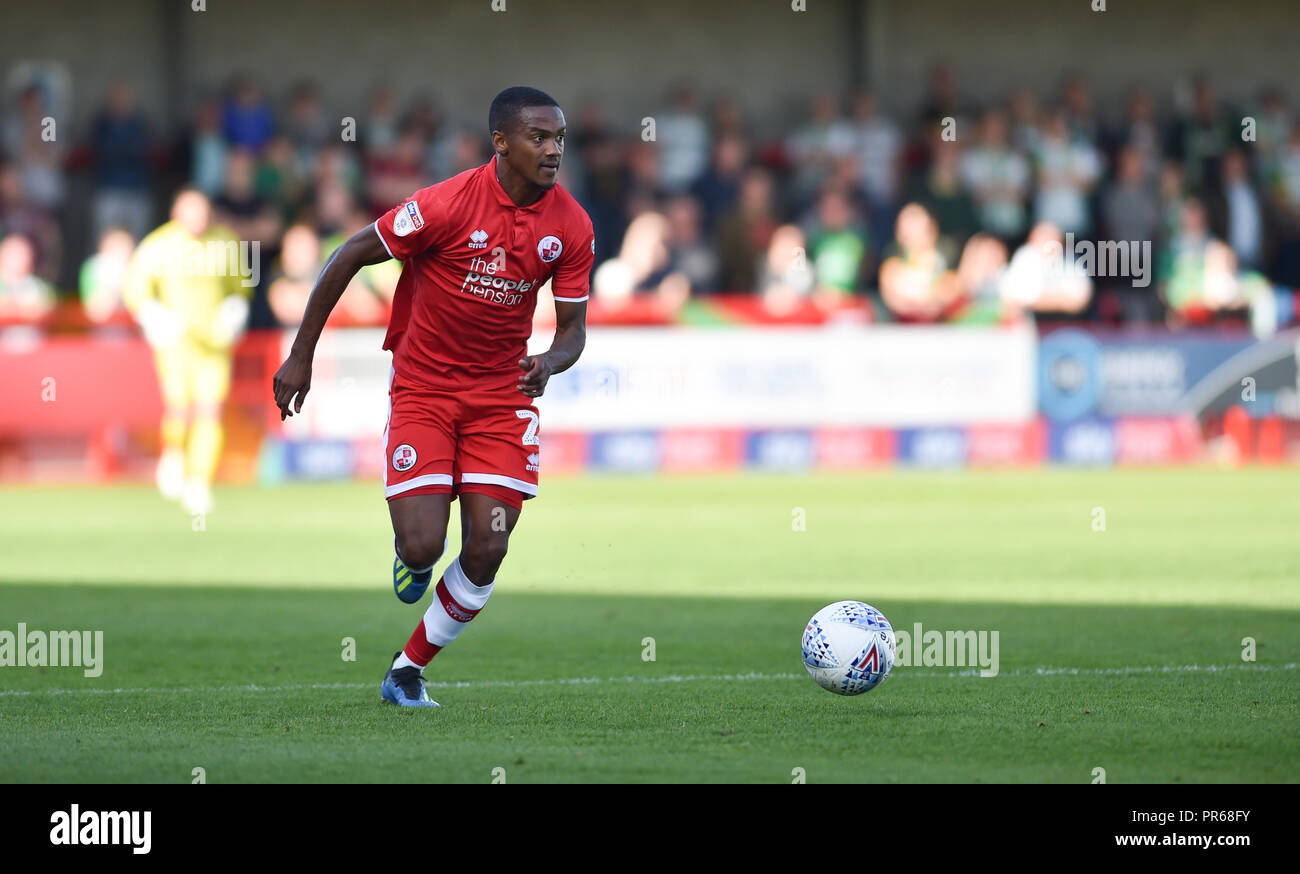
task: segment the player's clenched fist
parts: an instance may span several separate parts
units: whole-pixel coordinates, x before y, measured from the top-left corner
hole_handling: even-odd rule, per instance
[[[546,354],[525,357],[519,360],[518,365],[523,373],[519,378],[518,389],[526,395],[534,398],[542,396],[552,371],[551,365]]]
[[[311,376],[311,359],[291,354],[276,372],[273,379],[273,389],[275,401],[280,410],[282,421],[288,416],[301,411],[304,400],[310,388]],[[291,408],[295,395],[298,401]]]

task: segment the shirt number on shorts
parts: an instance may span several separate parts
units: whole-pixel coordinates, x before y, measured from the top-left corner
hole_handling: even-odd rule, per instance
[[[539,425],[538,414],[531,410],[516,410],[516,416],[521,419],[528,419],[529,421],[522,439],[522,445],[526,446],[539,445],[540,443],[538,433]]]

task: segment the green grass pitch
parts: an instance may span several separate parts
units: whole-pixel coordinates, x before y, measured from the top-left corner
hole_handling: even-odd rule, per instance
[[[1089,783],[1102,767],[1108,782],[1300,781],[1300,470],[1192,470],[794,476],[549,478],[525,510],[488,609],[426,671],[439,711],[404,711],[379,703],[378,680],[424,610],[399,603],[390,590],[391,534],[380,490],[373,484],[301,485],[272,490],[222,488],[203,529],[147,488],[10,487],[0,491],[0,630],[103,630],[103,673],[90,679],[75,667],[0,667],[0,782],[191,782],[200,767],[208,782],[273,781],[449,782],[636,781],[768,782],[915,781]],[[853,699],[830,695],[807,678],[799,659],[799,635],[813,611],[843,597],[874,603],[899,629],[998,630],[1000,675],[984,679],[958,667],[899,667],[878,689]],[[1243,661],[1243,638],[1255,640],[1255,661]],[[345,637],[355,641],[355,660],[345,660]]]

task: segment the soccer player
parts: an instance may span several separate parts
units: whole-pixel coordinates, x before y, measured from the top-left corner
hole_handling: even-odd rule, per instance
[[[584,348],[589,276],[595,252],[591,218],[556,181],[566,135],[565,118],[555,100],[535,88],[511,87],[495,96],[488,115],[494,156],[488,163],[418,191],[336,249],[316,281],[291,351],[274,378],[274,396],[283,417],[300,411],[310,386],[313,351],[331,310],[359,268],[395,257],[403,263],[384,349],[392,351],[384,484],[394,535],[393,588],[401,601],[415,604],[432,582],[432,570],[444,550],[451,502],[459,497],[462,547],[437,583],[429,608],[382,680],[382,699],[404,707],[435,707],[421,680],[423,669],[485,607],[524,501],[537,495],[540,442],[538,410],[531,401],[543,394],[550,376],[572,367]],[[558,323],[551,348],[541,355],[527,355],[537,289],[550,279]]]
[[[161,425],[162,451],[156,475],[158,489],[167,499],[178,500],[193,514],[208,513],[212,508],[211,485],[218,465],[223,439],[220,411],[230,385],[232,347],[245,326],[252,289],[245,284],[240,244],[228,230],[212,223],[209,199],[196,189],[184,189],[174,199],[170,220],[144,238],[129,261],[123,289],[123,303],[136,319],[154,352],[164,409]]]

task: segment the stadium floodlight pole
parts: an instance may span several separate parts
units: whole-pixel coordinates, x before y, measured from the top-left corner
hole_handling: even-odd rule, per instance
[[[301,411],[304,400],[310,388],[314,352],[328,317],[355,275],[363,267],[384,262],[391,258],[372,223],[356,233],[332,253],[313,287],[289,355],[275,375],[273,381],[274,398],[283,419]]]

